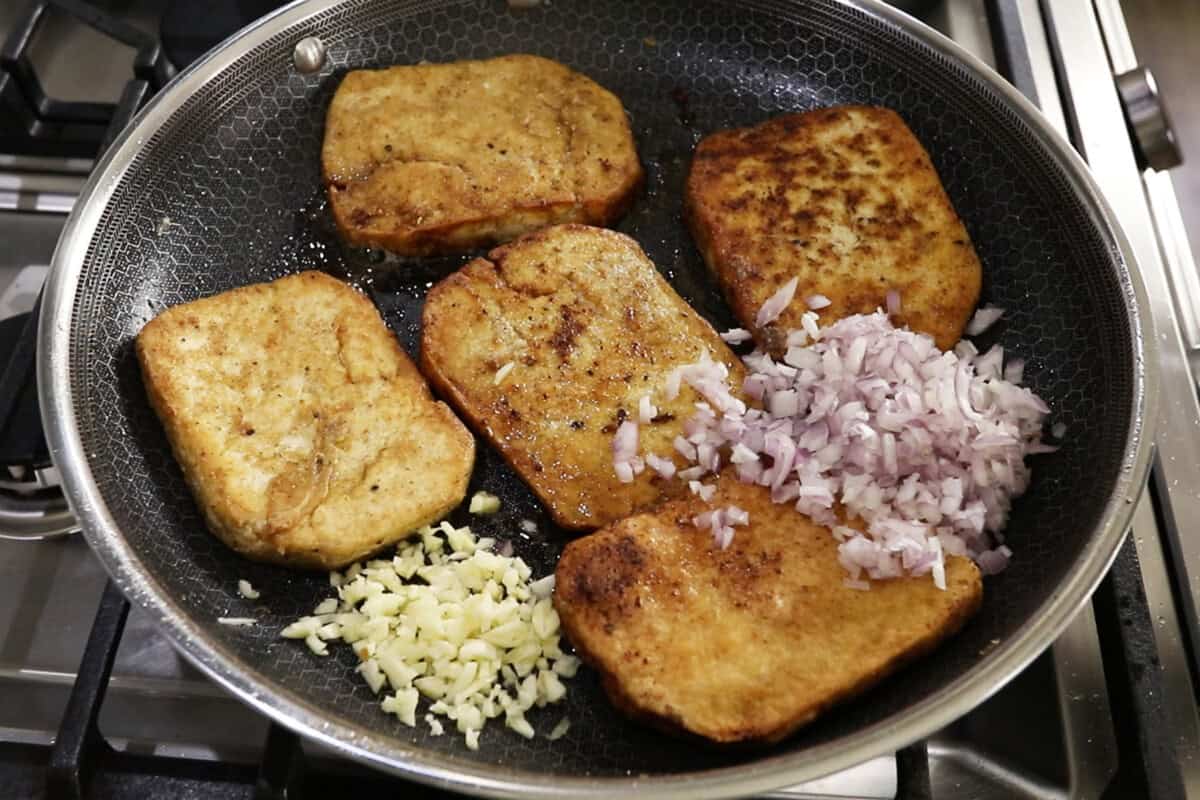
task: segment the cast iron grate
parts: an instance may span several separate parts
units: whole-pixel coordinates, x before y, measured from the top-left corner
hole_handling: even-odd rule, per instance
[[[156,39],[82,0],[32,0],[19,18],[0,51],[0,151],[8,154],[92,158],[101,152],[151,93],[162,87],[176,72]],[[40,25],[54,12],[64,13],[113,40],[136,49],[131,78],[117,102],[71,102],[55,99],[46,93],[28,54]]]

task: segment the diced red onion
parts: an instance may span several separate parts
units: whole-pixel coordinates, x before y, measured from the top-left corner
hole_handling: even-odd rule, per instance
[[[731,507],[727,509],[718,509],[700,514],[693,518],[692,522],[699,529],[708,529],[712,531],[715,546],[723,550],[728,548],[732,542],[734,535],[733,524],[748,524],[748,514],[735,507]],[[730,513],[734,513],[737,522],[730,521],[727,517]]]
[[[755,322],[756,327],[761,328],[776,320],[791,302],[798,284],[798,278],[793,278],[778,290],[762,305],[757,314]]]
[[[665,393],[668,400],[675,400],[678,396],[680,392],[682,383],[682,368],[678,368],[671,371],[668,375],[667,382],[665,388]]]
[[[743,385],[743,393],[755,400],[761,401],[767,389],[770,380],[766,376],[759,374],[751,374],[745,379]]]
[[[703,502],[710,502],[715,493],[717,486],[710,484],[706,485],[697,480],[690,480],[688,483],[689,490],[700,498]]]
[[[618,427],[613,440],[613,459],[614,469],[619,481],[626,483],[632,482],[636,473],[645,469],[641,459],[637,457],[638,443],[638,425],[626,419]]]
[[[638,409],[638,420],[640,424],[649,424],[658,414],[658,410],[652,403],[649,395],[643,395],[640,399]]]
[[[800,482],[792,480],[772,488],[771,497],[773,502],[780,504],[788,503],[796,500],[799,496]]]
[[[815,313],[807,311],[801,321],[804,329],[788,332],[788,351],[780,363],[759,350],[742,357],[748,373],[741,388],[763,406],[749,409],[727,385],[728,370],[705,351],[698,362],[672,371],[705,398],[674,443],[676,451],[691,465],[674,473],[708,502],[716,490],[698,480],[729,460],[740,480],[770,488],[773,502],[790,503],[817,522],[831,527],[850,581],[880,580],[906,575],[930,574],[938,587],[945,586],[945,556],[970,556],[989,574],[1002,569],[1011,555],[1000,534],[1014,499],[1028,488],[1030,475],[1025,456],[1057,449],[1041,441],[1043,420],[1050,409],[1037,395],[1007,378],[1020,377],[1020,361],[1010,360],[1006,370],[1003,349],[996,345],[982,355],[968,342],[949,353],[940,352],[929,337],[894,327],[885,312],[848,317],[820,330]],[[728,547],[736,518],[726,508],[696,524],[712,532],[717,547]],[[623,456],[635,475],[642,459],[628,455],[627,442],[613,454]],[[863,531],[841,525],[840,515],[862,519]],[[656,471],[663,465],[648,455],[645,461]]]
[[[809,297],[808,296],[806,303],[809,309],[816,311],[830,306],[832,302],[829,298],[821,294],[815,294]]]
[[[901,310],[901,297],[899,292],[893,289],[888,291],[886,295],[886,311],[889,316],[894,316],[900,314]]]
[[[775,391],[772,395],[769,402],[769,410],[772,415],[778,417],[791,417],[797,415],[799,408],[799,397],[796,391],[792,390]]]
[[[972,341],[964,339],[959,341],[952,350],[960,360],[973,360],[979,355],[978,350]]]
[[[638,425],[631,421],[625,420],[618,426],[613,442],[614,461],[626,461],[637,455],[638,445]]]
[[[847,526],[838,525],[832,528],[832,533],[835,539],[840,542],[844,542],[853,537],[859,535],[858,531]]]
[[[802,348],[809,343],[809,336],[806,330],[800,329],[789,331],[785,341],[788,348]]]
[[[733,328],[720,334],[720,336],[727,344],[734,345],[740,344],[750,340],[753,336],[748,330],[741,328]]]
[[[682,436],[676,436],[673,443],[675,450],[682,456],[689,461],[695,461],[697,457],[696,445]]]
[[[819,368],[821,363],[820,355],[808,347],[802,346],[794,346],[789,348],[784,358],[785,363],[797,369],[815,370]],[[757,377],[755,374],[749,377]]]
[[[727,549],[732,542],[734,534],[733,528],[727,525],[723,525],[714,529],[714,539],[717,546],[722,550]]]
[[[730,506],[725,509],[724,516],[726,524],[733,526],[740,526],[749,525],[750,513],[736,506]]]
[[[1023,382],[1025,362],[1024,359],[1016,358],[1010,360],[1003,370],[1003,379],[1009,383],[1018,384]]]
[[[992,306],[987,306],[978,309],[968,323],[965,329],[966,335],[972,336],[976,336],[981,334],[989,328],[1003,316],[1004,309]]]
[[[651,453],[645,456],[646,464],[663,478],[668,479],[672,478],[676,472],[676,467],[673,461],[669,458],[664,458]]]
[[[757,463],[759,458],[758,454],[739,441],[734,444],[730,458],[731,463],[736,464],[741,464],[753,462]]]
[[[992,575],[997,574],[1005,569],[1009,561],[1009,556],[999,550],[985,550],[975,558],[981,572],[985,575]]]
[[[818,325],[818,318],[816,314],[810,311],[805,313],[801,318],[802,328],[809,338],[814,341],[820,338],[820,331]]]
[[[998,345],[993,345],[986,353],[972,360],[976,375],[982,378],[1000,378],[1003,373],[1007,373],[1008,369],[1003,366],[1004,349]],[[1020,362],[1015,359],[1009,366]],[[1014,382],[1007,377],[1003,377],[1010,382]]]

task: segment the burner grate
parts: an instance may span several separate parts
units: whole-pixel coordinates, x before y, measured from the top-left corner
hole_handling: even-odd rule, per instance
[[[33,0],[9,35],[0,52],[0,152],[19,155],[56,156],[89,158],[98,155],[152,93],[163,86],[176,73],[156,39],[81,0]],[[46,93],[29,57],[31,45],[40,26],[52,11],[62,12],[113,40],[136,49],[132,77],[117,103],[77,102],[55,99]]]
[[[176,72],[156,39],[82,0],[32,0],[0,49],[0,152],[17,155],[95,157],[102,153],[155,91],[163,86]],[[40,294],[32,312],[0,321],[0,363],[5,365],[0,376],[0,474],[7,478],[0,481],[0,538],[39,539],[74,533],[78,529],[53,476],[38,405],[35,368]],[[136,49],[131,76],[116,103],[68,102],[48,97],[28,55],[37,32],[52,11],[62,12],[111,39]]]

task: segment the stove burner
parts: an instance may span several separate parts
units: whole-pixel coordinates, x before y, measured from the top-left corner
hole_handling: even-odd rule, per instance
[[[176,73],[155,38],[81,0],[32,0],[0,48],[0,153],[20,155],[94,157],[101,153],[150,96]],[[0,468],[0,506],[0,538],[23,539],[54,538],[79,531],[59,485],[57,473],[51,463],[41,424],[35,373],[39,297],[33,312],[0,321]],[[113,40],[136,49],[132,75],[117,103],[67,102],[48,97],[28,55],[35,35],[52,10],[62,12]]]
[[[5,365],[0,378],[0,465],[34,468],[49,465],[50,459],[41,426],[36,387],[35,362],[38,315],[35,311],[11,317],[0,322],[0,365]]]
[[[0,49],[0,151],[9,154],[48,156],[93,157],[102,151],[152,91],[159,89],[174,75],[175,70],[154,38],[81,0],[33,0]],[[135,48],[134,76],[125,89],[118,103],[68,102],[47,96],[28,56],[30,46],[40,25],[52,8],[67,13],[79,21],[118,42]]]
[[[29,540],[54,538],[79,532],[79,528],[62,492],[57,470],[52,466],[33,468],[21,466],[9,466],[4,471],[9,477],[0,479],[0,538]]]
[[[6,364],[0,382],[0,463],[4,467],[0,474],[0,538],[21,539],[37,539],[52,538],[78,532],[78,527],[62,493],[57,471],[51,464],[42,430],[37,398],[35,363],[38,315],[35,311],[0,321],[0,364]]]

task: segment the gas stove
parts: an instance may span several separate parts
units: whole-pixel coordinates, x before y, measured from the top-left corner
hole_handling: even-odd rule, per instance
[[[236,28],[278,4],[270,2],[19,0],[0,8],[0,193],[0,461],[0,797],[276,797],[369,791],[437,793],[349,764],[273,725],[186,664],[140,609],[129,609],[86,546],[56,485],[56,473],[39,436],[32,371],[32,313],[59,233],[97,155],[138,106],[172,74]],[[1154,480],[1137,507],[1132,531],[1099,591],[1052,647],[980,707],[923,742],[835,775],[771,795],[792,798],[1200,798],[1200,731],[1195,690],[1200,543],[1180,534],[1200,515],[1200,411],[1190,358],[1200,351],[1200,286],[1167,171],[1178,159],[1150,77],[1138,67],[1117,0],[950,0],[904,4],[1000,72],[1035,102],[1091,163],[1137,254],[1151,297],[1163,369],[1162,406]]]

